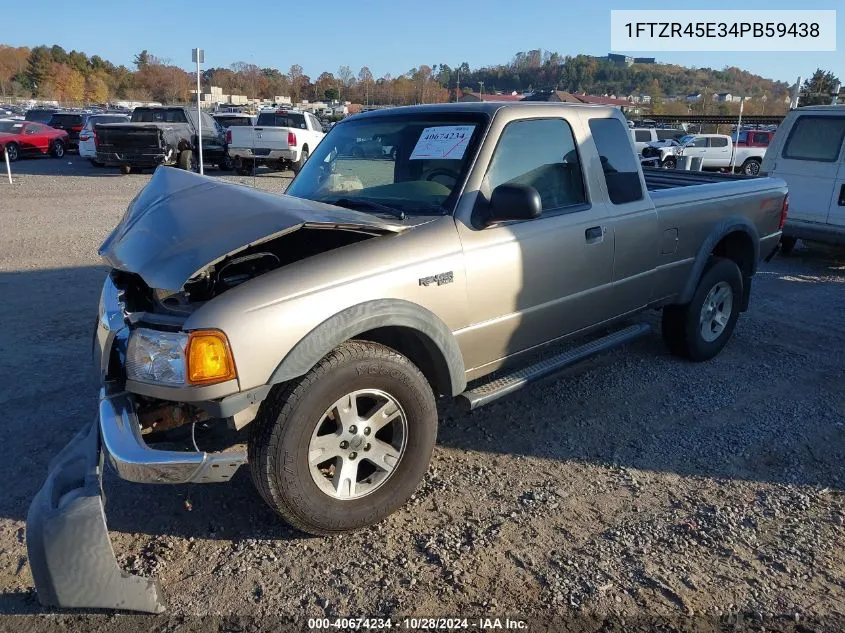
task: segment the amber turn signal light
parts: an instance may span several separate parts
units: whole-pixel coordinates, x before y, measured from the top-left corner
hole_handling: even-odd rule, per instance
[[[236,378],[235,366],[227,338],[223,332],[216,330],[198,330],[190,332],[186,353],[188,382],[192,384],[206,384],[226,381]]]

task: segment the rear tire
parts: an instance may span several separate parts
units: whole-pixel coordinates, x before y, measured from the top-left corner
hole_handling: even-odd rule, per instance
[[[750,176],[757,176],[760,170],[761,162],[759,159],[752,158],[746,160],[743,164],[741,169],[743,174]]]
[[[313,535],[331,535],[361,528],[384,519],[408,500],[427,470],[437,433],[437,412],[433,393],[423,374],[408,359],[392,349],[376,343],[353,340],[339,345],[301,378],[274,388],[253,423],[247,451],[252,479],[264,500],[294,527]]]
[[[120,172],[124,175],[129,175],[132,171],[132,167],[129,165],[120,165]]]
[[[291,163],[291,169],[296,176],[301,170],[304,165],[308,159],[310,155],[307,146],[302,149],[299,160],[295,162]]]
[[[253,174],[254,165],[250,166],[247,162],[240,157],[236,157],[234,161],[234,167],[237,173],[242,176],[248,176]]]
[[[179,168],[188,171],[196,171],[196,160],[195,162],[193,151],[189,149],[186,149],[181,152],[178,157],[177,163]]]
[[[55,158],[62,158],[65,153],[65,146],[63,142],[58,139],[51,144],[50,149],[50,154]]]
[[[669,350],[674,354],[695,362],[709,360],[718,354],[730,338],[738,319],[743,297],[743,281],[741,272],[736,263],[728,259],[711,257],[705,269],[690,303],[685,305],[670,305],[663,308],[662,325],[662,336]]]
[[[782,236],[780,242],[780,252],[784,255],[788,256],[792,254],[797,242],[797,238],[793,237]]]

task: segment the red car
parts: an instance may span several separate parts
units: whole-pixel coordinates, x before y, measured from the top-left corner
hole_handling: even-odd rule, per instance
[[[11,162],[28,155],[44,155],[48,153],[54,157],[60,158],[64,155],[67,144],[68,136],[67,132],[36,122],[13,120],[0,120],[0,153],[5,149]]]

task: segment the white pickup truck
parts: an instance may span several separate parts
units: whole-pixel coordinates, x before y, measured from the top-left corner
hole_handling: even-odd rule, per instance
[[[702,169],[709,170],[730,168],[733,160],[733,164],[736,170],[747,175],[758,175],[766,151],[766,147],[734,147],[732,136],[717,134],[690,134],[678,139],[680,145],[654,148],[650,151],[643,150],[643,156],[644,162],[652,162],[665,168],[672,169],[676,167],[680,156],[700,157],[702,161]]]
[[[275,110],[261,112],[254,127],[246,126],[231,126],[226,131],[229,154],[234,162],[235,169],[242,175],[250,175],[258,165],[263,164],[283,170],[290,168],[297,174],[310,155],[325,135],[318,119],[312,114],[296,110]]]

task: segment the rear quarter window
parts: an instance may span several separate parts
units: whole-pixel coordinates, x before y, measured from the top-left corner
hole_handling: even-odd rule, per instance
[[[613,204],[622,204],[636,201],[642,199],[643,195],[637,162],[625,135],[624,127],[618,119],[612,118],[590,118],[589,125],[592,136],[599,154],[609,197]]]
[[[728,146],[728,139],[720,137],[711,137],[711,147],[718,148],[723,148]]]
[[[651,142],[651,135],[649,131],[635,131],[635,141],[640,142]]]
[[[839,156],[845,136],[845,117],[833,116],[812,116],[808,115],[799,117],[793,126],[786,141],[782,154],[783,159],[816,161],[821,162],[836,162]]]

